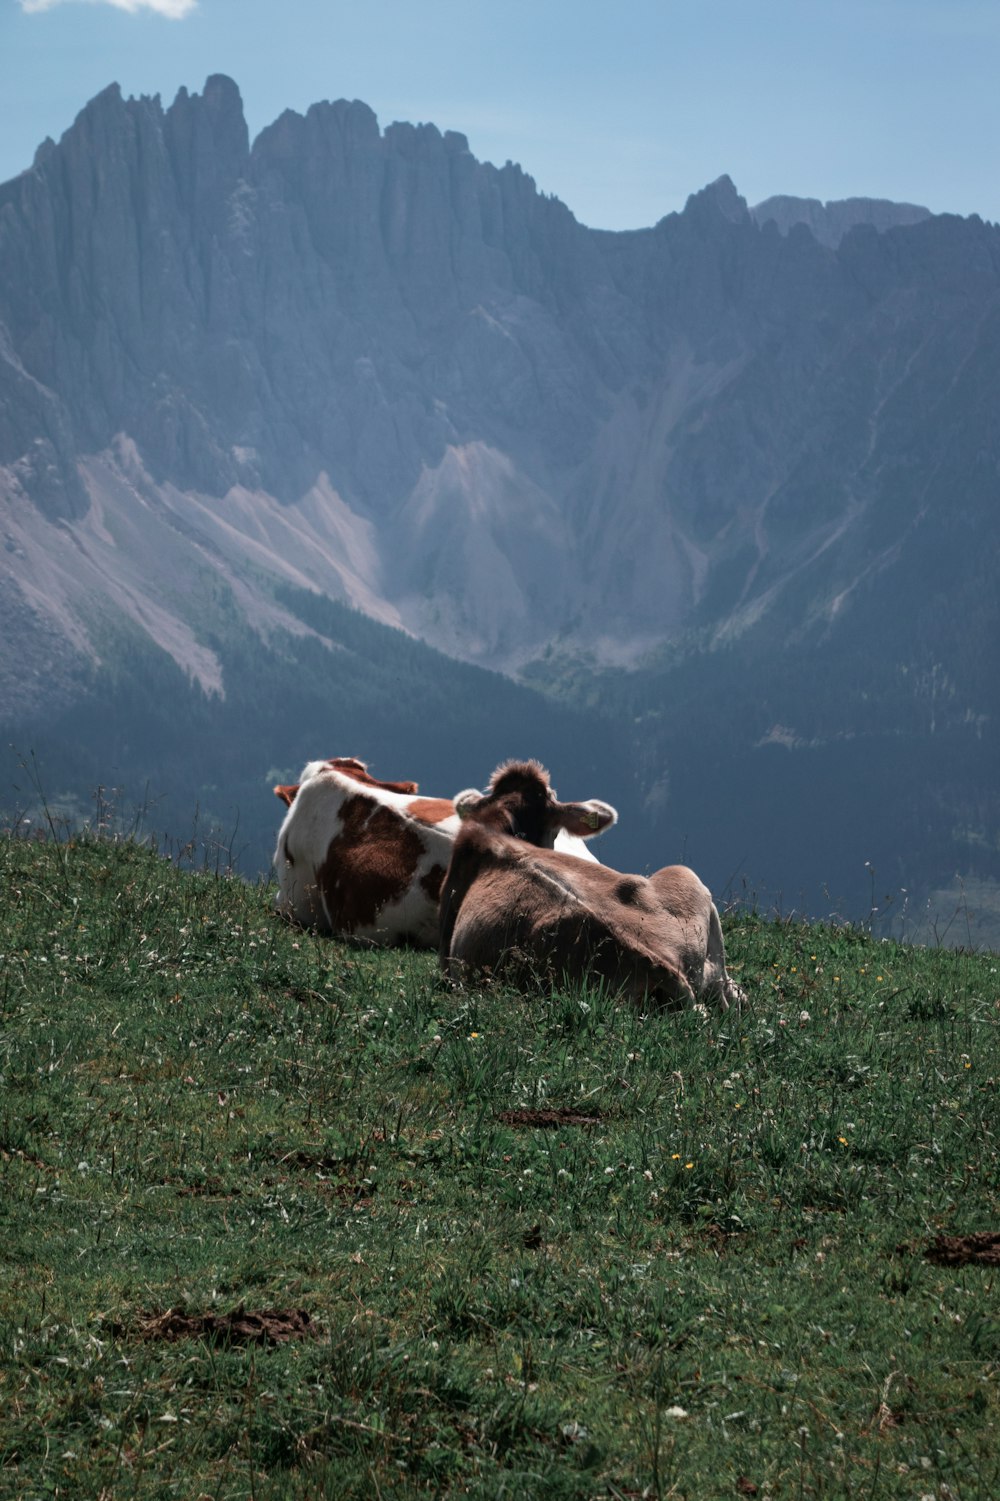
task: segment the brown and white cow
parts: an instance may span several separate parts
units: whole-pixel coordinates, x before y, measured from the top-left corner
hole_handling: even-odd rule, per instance
[[[693,871],[681,865],[663,868],[650,877],[623,875],[601,865],[571,859],[552,847],[554,830],[599,825],[611,810],[599,803],[559,804],[541,765],[509,762],[494,774],[487,794],[460,793],[454,801],[463,819],[441,893],[439,951],[442,967],[449,975],[489,972],[520,984],[597,981],[639,1003],[676,1007],[704,998],[725,1009],[745,998],[727,973],[721,924],[710,893]]]
[[[372,777],[362,761],[346,757],[308,763],[298,784],[274,787],[275,794],[286,804],[287,812],[279,832],[274,859],[280,885],[275,905],[281,915],[310,928],[383,944],[406,942],[433,948],[438,938],[438,894],[461,823],[451,799],[421,797],[415,782],[381,782]],[[596,864],[580,838],[560,835],[560,846]],[[598,831],[587,826],[587,837]]]

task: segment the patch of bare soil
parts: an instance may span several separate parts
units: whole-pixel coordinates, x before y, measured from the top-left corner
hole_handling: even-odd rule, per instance
[[[310,1153],[304,1150],[296,1150],[282,1155],[278,1160],[283,1165],[304,1168],[331,1177],[343,1175],[347,1168],[342,1159]]]
[[[238,1197],[243,1193],[240,1187],[225,1187],[219,1178],[209,1178],[200,1183],[186,1184],[176,1188],[176,1194],[181,1197],[202,1197],[226,1199]]]
[[[972,1264],[1000,1266],[1000,1232],[990,1231],[979,1231],[963,1235],[938,1235],[924,1251],[924,1258],[937,1265],[946,1266],[962,1266]]]
[[[596,1110],[586,1113],[564,1107],[551,1109],[528,1109],[506,1110],[498,1112],[496,1118],[503,1123],[512,1127],[531,1128],[558,1128],[563,1126],[578,1125],[584,1126],[600,1124],[602,1117],[600,1111]]]
[[[18,1159],[25,1164],[44,1172],[50,1173],[57,1170],[39,1158],[28,1153],[19,1148],[8,1148],[0,1144],[0,1160],[5,1164],[14,1159]]]
[[[144,1317],[137,1328],[142,1339],[174,1341],[191,1338],[238,1346],[282,1343],[292,1339],[316,1337],[319,1331],[307,1312],[301,1309],[248,1311],[241,1307],[228,1314],[189,1314],[179,1307]]]

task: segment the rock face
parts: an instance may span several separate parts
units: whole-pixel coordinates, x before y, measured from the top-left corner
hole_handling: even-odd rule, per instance
[[[1000,229],[903,205],[775,199],[752,210],[724,177],[649,230],[612,234],[586,229],[517,167],[477,163],[462,136],[427,125],[380,125],[365,104],[343,101],[283,115],[250,145],[236,84],[213,76],[200,95],[125,100],[115,85],[90,102],[58,144],[45,143],[30,170],[0,188],[0,564],[6,651],[0,688],[16,710],[73,697],[82,666],[100,657],[103,625],[122,617],[154,639],[210,693],[226,691],[218,654],[198,622],[198,600],[220,579],[253,629],[297,628],[275,597],[274,582],[318,590],[469,660],[513,668],[554,649],[607,664],[629,663],[663,640],[718,650],[737,641],[840,641],[853,652],[860,620],[902,656],[918,640],[933,659],[939,613],[968,607],[988,632],[1000,486]],[[953,713],[984,715],[971,672]]]
[[[725,177],[648,231],[609,234],[585,229],[517,167],[477,163],[462,136],[427,125],[380,127],[365,104],[341,101],[283,115],[250,146],[236,84],[213,76],[199,96],[182,91],[170,107],[109,88],[0,195],[0,512],[10,616],[64,642],[64,660],[97,651],[84,603],[103,592],[210,687],[214,670],[190,641],[179,579],[190,562],[229,575],[269,574],[320,589],[468,659],[513,667],[556,641],[614,663],[693,626],[736,636],[765,616],[782,615],[782,631],[833,627],[862,575],[892,571],[918,531],[928,534],[993,490],[999,445],[987,395],[1000,378],[1000,231],[976,221],[926,217],[907,206],[772,200],[752,212]]]
[[[857,225],[868,225],[880,233],[893,228],[915,224],[930,217],[930,211],[923,206],[868,198],[854,198],[822,202],[816,199],[806,199],[778,194],[751,208],[753,219],[761,226],[773,221],[782,234],[787,234],[795,225],[804,224],[821,244],[836,248],[846,233]]]

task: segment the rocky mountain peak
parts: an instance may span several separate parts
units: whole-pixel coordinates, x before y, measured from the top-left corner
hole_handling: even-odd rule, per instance
[[[239,89],[226,75],[216,74],[208,78],[201,96],[181,89],[166,114],[165,126],[168,145],[181,194],[194,204],[199,215],[215,219],[220,197],[230,191],[235,179],[245,174],[249,163],[250,143]]]
[[[685,206],[685,214],[702,218],[708,215],[714,214],[733,223],[742,223],[748,221],[749,213],[746,201],[739,193],[728,174],[723,174],[698,192],[689,196]]]

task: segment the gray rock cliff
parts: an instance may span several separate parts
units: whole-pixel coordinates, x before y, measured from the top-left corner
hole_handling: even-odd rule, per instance
[[[606,661],[630,661],[652,644],[693,628],[735,637],[773,616],[794,631],[837,630],[861,574],[892,571],[935,528],[947,535],[956,491],[979,494],[1000,454],[988,396],[1000,378],[995,328],[1000,312],[1000,230],[902,205],[771,200],[751,211],[725,176],[648,230],[617,234],[588,230],[517,167],[476,162],[463,136],[428,125],[380,125],[364,103],[341,101],[283,114],[250,145],[236,84],[219,75],[169,105],[105,89],[26,173],[0,188],[0,472],[14,543],[33,512],[86,538],[88,593],[121,583],[122,534],[187,538],[202,567],[266,568],[347,600],[460,656],[512,667],[556,640]],[[81,577],[66,554],[57,610],[21,571],[10,583],[82,647]]]
[[[804,224],[821,244],[836,248],[847,232],[858,224],[868,225],[880,232],[897,227],[915,224],[930,216],[930,210],[918,205],[861,197],[824,202],[778,194],[754,206],[750,211],[755,221],[761,226],[773,221],[782,234],[787,234],[795,225]]]

